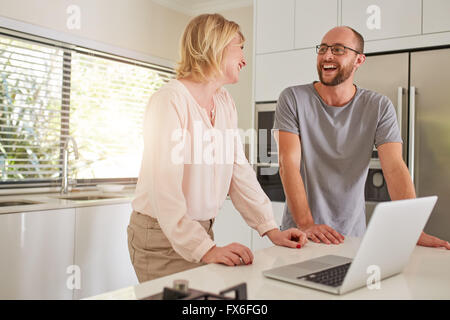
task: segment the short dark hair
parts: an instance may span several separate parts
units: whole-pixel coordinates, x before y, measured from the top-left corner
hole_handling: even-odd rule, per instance
[[[364,39],[362,35],[358,32],[352,28],[348,26],[344,26],[349,29],[353,32],[356,39],[356,43],[357,47],[354,49],[356,50],[360,52],[360,53],[364,53]]]

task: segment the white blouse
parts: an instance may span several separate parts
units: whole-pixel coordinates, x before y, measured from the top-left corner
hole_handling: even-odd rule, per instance
[[[261,235],[272,229],[278,228],[273,216],[271,203],[259,184],[254,171],[244,156],[243,147],[237,130],[237,112],[234,102],[226,89],[220,88],[213,97],[216,110],[215,122],[213,127],[205,109],[200,107],[183,83],[177,80],[172,80],[155,93],[150,98],[145,114],[144,125],[144,152],[134,200],[132,204],[134,210],[156,218],[175,251],[188,261],[199,262],[204,254],[215,245],[207,233],[197,221],[205,221],[216,217],[228,193],[236,208],[250,227],[254,228]]]

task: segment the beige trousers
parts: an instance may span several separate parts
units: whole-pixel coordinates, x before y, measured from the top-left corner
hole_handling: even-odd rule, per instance
[[[171,274],[204,265],[202,262],[198,263],[190,262],[186,260],[173,249],[169,241],[161,229],[158,222],[155,218],[133,211],[130,218],[130,222],[127,229],[128,239],[128,247],[131,261],[137,276],[140,283]],[[213,240],[214,238],[212,227],[214,219],[206,221],[198,221],[208,233]]]

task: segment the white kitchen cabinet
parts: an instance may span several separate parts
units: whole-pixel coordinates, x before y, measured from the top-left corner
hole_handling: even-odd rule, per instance
[[[423,33],[432,33],[439,32],[450,31],[450,20],[449,16],[450,10],[450,0],[423,0]]]
[[[79,266],[81,273],[81,288],[74,290],[74,299],[78,299],[99,294],[105,292],[115,290],[123,287],[135,285],[138,283],[129,255],[127,243],[127,228],[132,210],[130,202],[124,204],[108,205],[76,208],[75,249],[75,265]]]
[[[256,55],[255,86],[255,101],[273,101],[278,100],[280,93],[287,87],[295,85],[310,83],[318,78],[316,66],[317,56],[314,48],[308,48],[310,49],[298,50],[260,55]]]
[[[231,200],[227,198],[224,203],[219,213],[216,218],[214,223],[213,228],[215,243],[219,246],[224,246],[236,242],[246,246],[251,249],[251,228],[247,224],[240,214],[234,207]]]
[[[62,209],[37,212],[15,213],[0,215],[0,299],[72,299],[73,289],[68,284],[71,275],[68,271],[73,264],[75,209]]]
[[[342,0],[342,25],[350,26],[363,35],[365,40],[371,40],[418,35],[422,33],[421,27],[422,23],[422,10],[421,12],[422,0]]]
[[[252,251],[254,251],[273,246],[274,245],[271,241],[267,236],[261,237],[257,231],[253,230],[252,231]],[[275,220],[278,226],[280,227],[281,225],[283,213],[284,212],[285,202],[272,202],[273,212]]]
[[[292,50],[294,47],[294,28],[295,0],[255,0],[256,20],[256,54],[278,51]]]
[[[338,25],[338,0],[328,0],[314,1],[296,0],[295,9],[295,48],[302,48],[313,47],[316,45],[321,43],[321,39],[327,31]]]
[[[223,246],[235,242],[245,245],[253,251],[268,247],[273,245],[271,241],[266,237],[261,237],[257,231],[249,227],[243,219],[239,212],[234,207],[230,199],[226,199],[222,208],[219,214],[216,218],[213,229],[216,243],[219,246]],[[276,223],[280,227],[284,208],[284,202],[272,202],[273,211]]]

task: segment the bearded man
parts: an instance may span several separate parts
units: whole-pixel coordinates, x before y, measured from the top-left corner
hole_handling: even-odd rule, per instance
[[[275,114],[274,135],[279,147],[279,170],[287,200],[283,217],[281,230],[296,227],[305,232],[310,240],[318,243],[337,244],[344,242],[344,235],[360,237],[364,234],[366,228],[364,188],[374,144],[377,150],[391,200],[416,198],[415,190],[406,165],[402,158],[402,141],[393,104],[386,96],[356,86],[353,82],[355,72],[365,61],[363,36],[349,26],[335,27],[325,34],[320,45],[316,45],[317,57],[317,69],[320,81],[286,88],[280,95]],[[422,232],[417,244],[425,246],[450,248],[449,243]]]

